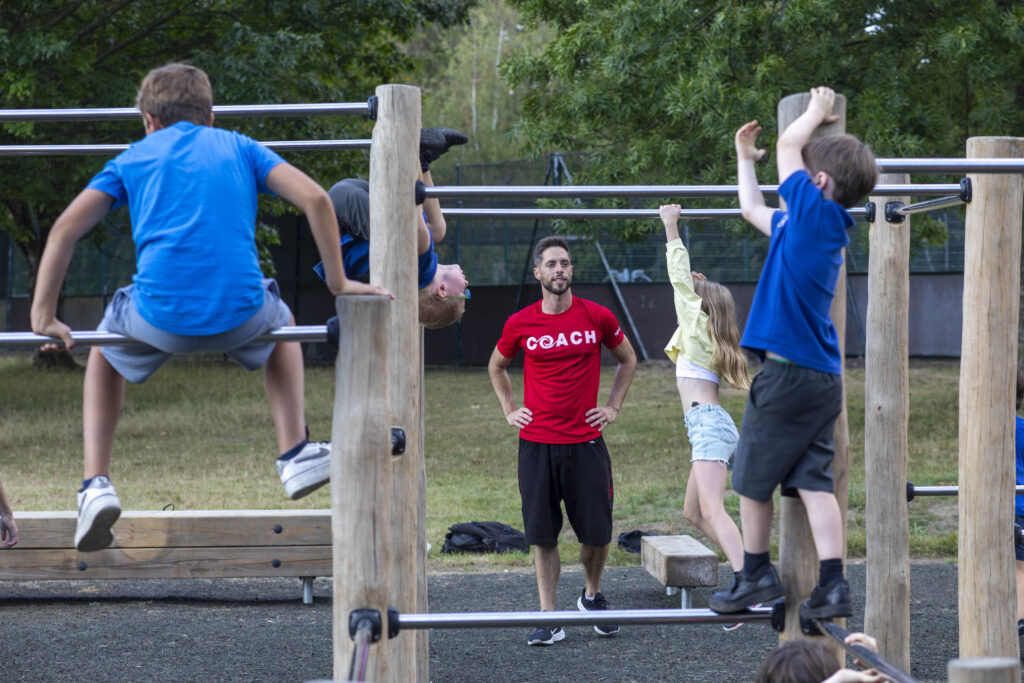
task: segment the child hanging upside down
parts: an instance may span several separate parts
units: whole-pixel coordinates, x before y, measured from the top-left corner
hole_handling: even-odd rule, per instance
[[[417,213],[418,226],[417,237],[419,302],[418,306],[420,323],[429,328],[438,328],[453,324],[463,316],[469,294],[468,283],[459,264],[439,264],[434,245],[442,241],[446,233],[446,224],[437,198],[427,198]],[[347,178],[338,182],[328,190],[341,233],[341,252],[346,275],[353,280],[369,282],[369,250],[370,230],[369,207],[369,184],[363,179]],[[461,132],[448,128],[428,128],[421,131],[421,179],[427,187],[433,185],[428,165],[453,145],[466,143],[467,139]],[[322,263],[313,268],[320,277],[324,277]]]

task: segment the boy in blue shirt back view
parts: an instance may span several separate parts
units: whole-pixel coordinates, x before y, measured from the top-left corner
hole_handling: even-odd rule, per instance
[[[781,484],[783,496],[799,496],[805,506],[820,564],[819,583],[799,609],[803,618],[832,618],[852,615],[849,588],[843,574],[843,520],[835,494],[832,470],[834,425],[843,405],[841,359],[836,331],[830,319],[830,309],[852,218],[846,210],[861,200],[877,183],[877,166],[869,148],[853,136],[826,137],[807,142],[819,124],[831,122],[835,94],[830,88],[813,88],[807,110],[787,127],[777,141],[779,196],[786,201],[786,211],[767,207],[759,190],[754,163],[766,153],[755,146],[760,128],[755,120],[743,125],[736,134],[739,198],[744,217],[771,240],[741,343],[765,362],[752,384],[741,428],[732,486],[740,495],[741,526],[744,543],[744,563],[730,590],[714,593],[708,603],[717,612],[736,612],[782,596],[785,592],[769,556],[774,489]]]
[[[113,441],[125,391],[125,379],[140,384],[174,353],[222,351],[250,370],[263,367],[266,391],[277,431],[279,474],[290,498],[300,498],[329,481],[329,444],[307,442],[304,413],[303,359],[299,343],[258,343],[257,336],[295,321],[280,297],[276,282],[262,277],[255,241],[257,193],[275,193],[304,210],[325,266],[327,285],[333,294],[389,294],[384,288],[347,280],[340,262],[337,225],[329,196],[315,181],[251,138],[213,127],[212,88],[204,71],[186,64],[171,64],[151,71],[142,82],[137,100],[147,136],[106,164],[54,223],[41,260],[31,315],[33,332],[61,339],[69,350],[75,345],[69,327],[55,318],[58,297],[75,245],[112,207],[129,206],[137,265],[132,285],[117,290],[98,328],[137,339],[138,344],[91,348],[83,390],[84,482],[78,494],[78,524],[74,543],[79,551],[98,551],[112,542],[111,527],[121,514],[120,502],[109,479]]]

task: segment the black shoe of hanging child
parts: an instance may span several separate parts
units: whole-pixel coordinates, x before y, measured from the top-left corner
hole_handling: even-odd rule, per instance
[[[468,143],[468,137],[460,131],[445,127],[432,127],[421,129],[420,140],[420,154],[421,168],[424,172],[429,170],[429,164],[436,160],[453,146]]]
[[[622,532],[617,538],[618,547],[632,554],[641,554],[642,537],[647,536],[655,536],[656,534],[639,530],[632,530],[634,531]]]

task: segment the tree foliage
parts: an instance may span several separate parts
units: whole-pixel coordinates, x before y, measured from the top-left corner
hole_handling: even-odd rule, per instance
[[[944,0],[784,0],[766,2],[685,0],[510,0],[530,25],[550,25],[554,36],[541,52],[519,54],[504,63],[504,73],[515,89],[526,93],[516,136],[531,154],[570,150],[585,153],[587,161],[575,179],[583,183],[734,183],[733,133],[744,121],[757,118],[764,126],[763,144],[771,150],[776,132],[776,106],[781,97],[826,83],[848,97],[847,130],[865,139],[879,156],[963,156],[967,136],[1024,134],[1024,6],[1010,0],[983,0],[967,3]],[[775,181],[774,164],[760,165],[763,183]],[[651,225],[628,227],[625,232],[650,229]],[[933,176],[921,182],[940,182]]]
[[[463,20],[475,0],[359,0],[347,3],[324,0],[279,0],[263,3],[234,0],[70,0],[43,3],[32,0],[1,0],[0,5],[0,108],[132,107],[138,83],[150,69],[172,61],[187,61],[204,69],[213,81],[215,104],[365,101],[379,83],[402,82],[413,69],[413,62],[399,47],[419,28],[434,21],[446,26]],[[104,163],[103,157],[0,157],[0,229],[12,235],[28,262],[33,280],[49,227],[66,204]],[[140,123],[47,123],[13,122],[0,125],[0,144],[84,143],[129,142],[143,136]],[[220,123],[262,140],[368,138],[369,123],[352,116],[230,120]],[[295,154],[291,160],[326,185],[345,175],[365,174],[366,156],[344,152]]]
[[[408,47],[410,54],[424,65],[418,81],[423,91],[423,125],[444,125],[460,129],[471,138],[468,144],[454,148],[435,164],[435,181],[447,174],[455,163],[479,163],[496,162],[519,158],[521,153],[511,142],[510,132],[519,119],[523,93],[510,88],[500,74],[501,65],[511,56],[531,50],[540,50],[551,36],[546,27],[528,31],[523,25],[518,12],[503,0],[493,0],[472,9],[466,23],[453,28],[427,27]]]

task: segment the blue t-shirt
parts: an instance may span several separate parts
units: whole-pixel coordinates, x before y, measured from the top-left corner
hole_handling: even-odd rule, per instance
[[[1024,418],[1016,415],[1015,451],[1016,449],[1016,485],[1024,485]],[[1024,494],[1015,496],[1015,515],[1024,516]]]
[[[843,261],[842,250],[849,241],[846,230],[854,223],[849,213],[838,203],[825,199],[806,171],[800,170],[790,175],[779,187],[779,196],[785,200],[788,209],[773,213],[769,248],[740,344],[764,358],[764,351],[771,351],[797,364],[831,374],[841,374],[841,361],[836,330],[830,318],[830,310],[840,267]]]
[[[136,253],[133,300],[139,314],[152,325],[167,332],[189,336],[217,334],[239,326],[258,311],[263,302],[262,277],[255,240],[255,225],[259,192],[269,193],[265,183],[269,171],[284,159],[249,137],[227,130],[181,122],[153,132],[114,158],[87,185],[114,197],[114,208],[128,204]]]
[[[342,251],[343,266],[347,277],[351,279],[364,279],[369,273],[369,241],[346,234],[341,236],[340,242]],[[418,256],[418,287],[423,290],[434,278],[437,270],[438,260],[434,247],[434,241],[431,233],[428,250]],[[314,266],[314,270],[321,279],[325,281],[325,276],[322,261]]]

